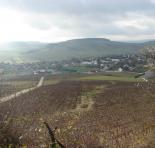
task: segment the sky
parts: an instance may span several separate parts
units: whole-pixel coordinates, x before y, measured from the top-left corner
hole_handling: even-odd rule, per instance
[[[4,42],[15,41],[29,41],[52,42],[56,42],[63,41],[71,39],[80,38],[107,38],[112,40],[121,41],[130,41],[147,40],[151,40],[155,39],[155,0],[0,0],[0,43]]]

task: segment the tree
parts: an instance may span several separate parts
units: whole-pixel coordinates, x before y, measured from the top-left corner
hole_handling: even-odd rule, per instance
[[[153,66],[155,63],[155,46],[145,46],[142,50],[141,48],[141,52],[145,57],[149,65]]]
[[[101,61],[99,57],[97,60],[97,64],[99,71],[101,68]]]

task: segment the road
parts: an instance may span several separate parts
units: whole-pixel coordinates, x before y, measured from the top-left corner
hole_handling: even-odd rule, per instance
[[[42,86],[44,81],[44,77],[41,77],[39,82],[38,83],[36,87],[41,87]]]
[[[2,103],[13,99],[27,93],[36,89],[42,86],[44,81],[44,77],[41,77],[38,83],[35,87],[30,88],[21,90],[21,91],[15,93],[4,97],[0,99],[0,103]]]

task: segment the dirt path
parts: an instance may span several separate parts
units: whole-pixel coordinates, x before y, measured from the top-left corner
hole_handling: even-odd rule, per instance
[[[0,103],[2,103],[13,99],[27,93],[36,89],[42,86],[44,81],[44,77],[41,77],[37,85],[37,86],[30,88],[21,90],[21,91],[15,93],[4,97],[0,99]]]
[[[99,93],[106,87],[102,85],[103,86],[99,86],[92,90],[93,91],[87,92],[81,96],[81,102],[78,104],[77,104],[76,108],[71,110],[73,112],[78,112],[87,111],[91,110],[94,104],[94,102],[93,97],[94,97]]]
[[[39,83],[38,81],[37,87],[41,87],[42,86],[44,81],[44,77],[41,77]]]

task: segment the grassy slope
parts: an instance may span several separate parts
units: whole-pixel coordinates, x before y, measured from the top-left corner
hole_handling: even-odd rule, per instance
[[[115,42],[103,39],[80,39],[76,40],[72,40],[55,44],[49,44],[44,48],[37,51],[30,52],[25,56],[30,57],[35,60],[58,60],[76,58],[80,58],[92,56],[100,56],[111,55],[128,54],[132,54],[137,53],[140,48],[142,48],[142,46],[141,44],[123,43],[119,42]]]
[[[131,43],[117,42],[104,39],[94,38],[88,38],[84,39],[79,39],[71,40],[63,42],[50,44],[46,43],[41,43],[25,42],[13,43],[6,47],[0,47],[0,61],[24,62],[47,61],[58,60],[59,60],[75,58],[81,58],[93,56],[103,56],[110,55],[129,54],[133,54],[138,53],[141,48],[145,45],[154,44],[154,42],[140,43]]]

